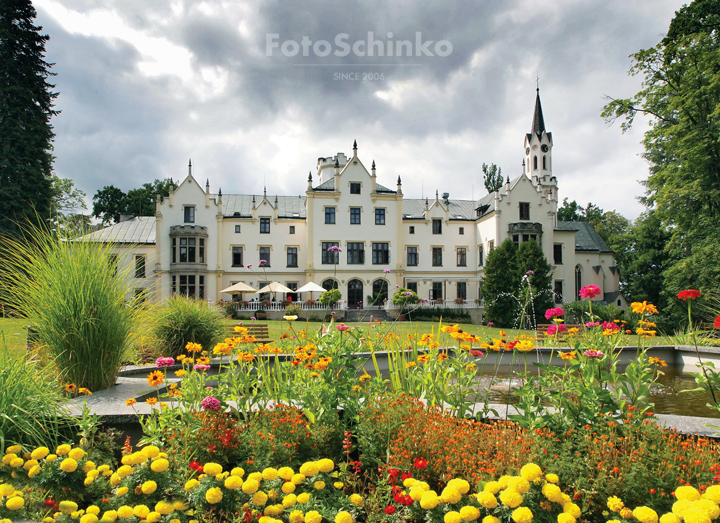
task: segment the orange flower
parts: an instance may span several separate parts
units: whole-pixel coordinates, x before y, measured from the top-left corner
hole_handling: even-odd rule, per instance
[[[418,356],[417,362],[421,364],[425,364],[429,362],[430,358],[429,355],[424,354]]]
[[[125,403],[126,403],[126,406],[132,406],[136,404],[137,402],[137,400],[133,398],[129,398],[131,399],[127,399]]]
[[[189,352],[200,352],[202,351],[202,347],[200,344],[192,342],[188,342],[185,348]]]
[[[657,314],[658,312],[657,308],[653,305],[646,302],[648,301],[643,301],[642,303],[636,302],[631,303],[631,307],[634,313],[641,314]]]
[[[560,358],[567,361],[576,359],[576,356],[575,352],[564,352],[559,354]]]
[[[164,375],[160,370],[156,370],[148,374],[147,381],[150,386],[156,387],[164,382]]]
[[[441,362],[446,361],[448,357],[447,353],[441,353],[439,354],[438,355],[438,361]]]
[[[153,397],[146,399],[146,403],[149,405],[156,405],[158,402],[158,398],[156,397]]]

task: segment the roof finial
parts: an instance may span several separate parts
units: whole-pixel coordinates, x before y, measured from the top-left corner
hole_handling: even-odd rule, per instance
[[[191,176],[192,176],[192,163],[190,158],[188,166],[188,175]]]
[[[278,198],[277,193],[275,199],[275,204],[279,203],[278,202]]]
[[[375,169],[376,167],[376,165],[374,160],[373,158],[372,165],[372,169]]]
[[[336,169],[339,168],[339,161],[337,157],[336,156],[336,160],[334,166]]]
[[[357,142],[358,141],[354,140],[353,147],[354,150],[357,150],[358,146],[357,147]]]
[[[539,87],[537,87],[536,102],[531,132],[536,134],[539,136],[545,131],[545,127],[539,94]]]
[[[401,185],[402,184],[401,179],[400,175],[399,177],[398,175],[397,184],[397,185]]]
[[[510,184],[509,174],[506,178],[506,184],[510,185],[508,184]]]
[[[312,180],[312,174],[310,170],[309,172],[308,181],[311,182]]]

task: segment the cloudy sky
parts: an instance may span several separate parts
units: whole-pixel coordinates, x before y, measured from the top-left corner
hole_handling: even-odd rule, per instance
[[[482,163],[496,163],[513,178],[521,172],[524,134],[530,130],[538,75],[546,126],[554,138],[553,169],[563,196],[635,217],[643,210],[635,198],[644,192],[638,181],[648,177],[640,143],[646,123],[637,120],[635,129],[623,136],[618,124],[608,127],[600,116],[606,96],[629,97],[640,88],[640,78],[627,76],[630,54],[659,43],[682,0],[569,0],[387,1],[190,0],[35,0],[39,24],[48,35],[47,60],[55,63],[58,116],[54,120],[57,175],[71,179],[91,197],[101,187],[112,184],[126,191],[158,178],[183,179],[191,157],[197,180],[209,178],[212,192],[260,194],[266,184],[269,194],[305,194],[308,172],[316,169],[317,158],[350,151],[355,138],[365,166],[376,160],[379,183],[392,187],[400,174],[405,195],[412,198],[449,192],[451,198],[483,197]],[[379,42],[368,57],[369,39]]]

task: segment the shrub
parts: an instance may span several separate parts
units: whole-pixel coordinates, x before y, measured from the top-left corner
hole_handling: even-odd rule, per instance
[[[444,320],[451,320],[457,322],[470,322],[471,318],[469,312],[465,309],[458,309],[438,307],[417,307],[419,308],[409,310],[407,313],[408,317],[413,321],[439,321],[441,317]]]
[[[3,261],[0,271],[1,300],[10,305],[37,327],[39,343],[46,348],[64,380],[94,391],[114,385],[117,374],[123,362],[128,358],[131,334],[137,323],[140,295],[126,301],[131,295],[126,272],[117,270],[108,245],[79,238],[58,238],[48,231],[34,227],[25,238],[7,237],[0,240],[0,257]]]
[[[199,343],[203,348],[211,350],[216,343],[224,338],[224,316],[218,309],[204,301],[182,296],[173,296],[156,309],[154,316],[154,334],[158,339],[165,356],[175,357],[183,353],[188,342]]]
[[[0,422],[0,455],[9,445],[20,444],[27,448],[42,445],[57,445],[63,432],[70,427],[71,422],[63,409],[65,402],[61,387],[54,374],[43,370],[34,359],[14,358],[5,349],[0,355]]]
[[[322,293],[320,297],[320,303],[324,305],[333,305],[341,299],[342,295],[339,289],[332,289]]]
[[[285,311],[286,315],[294,315],[299,316],[302,312],[303,310],[301,306],[296,304],[291,304],[286,307]]]

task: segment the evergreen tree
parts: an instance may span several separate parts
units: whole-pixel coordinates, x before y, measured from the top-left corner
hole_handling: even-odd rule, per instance
[[[486,260],[482,292],[485,303],[485,314],[487,322],[492,322],[495,326],[509,328],[513,326],[518,317],[519,311],[518,302],[514,296],[518,293],[520,282],[517,253],[517,249],[509,237],[500,246],[489,253]]]
[[[118,223],[120,214],[128,213],[137,216],[154,216],[157,193],[164,197],[168,196],[172,180],[168,178],[164,180],[155,180],[151,183],[146,183],[140,188],[130,190],[127,194],[113,186],[106,186],[97,192],[93,198],[93,216],[102,220],[104,226],[112,222]]]
[[[45,43],[50,37],[40,34],[41,27],[33,25],[36,12],[30,0],[4,0],[0,5],[0,230],[13,230],[27,219],[33,222],[49,218],[52,198],[52,141],[54,134],[49,119],[58,112],[53,110],[53,102],[58,94],[51,91],[55,86],[49,83],[51,64],[44,60]]]
[[[490,194],[491,193],[499,190],[502,186],[504,181],[501,172],[501,168],[494,163],[489,166],[483,162],[482,166],[482,170],[484,174],[484,185]]]
[[[518,263],[520,277],[527,275],[533,294],[533,309],[528,308],[526,312],[528,319],[534,326],[538,323],[545,323],[545,311],[554,306],[552,283],[551,267],[546,258],[540,246],[535,241],[531,240],[521,243],[518,252]],[[525,290],[526,286],[523,282],[520,289]]]

